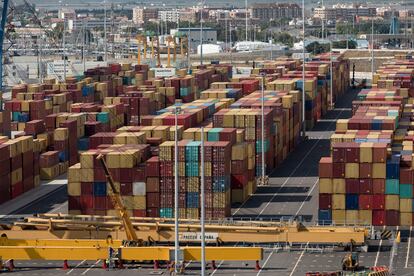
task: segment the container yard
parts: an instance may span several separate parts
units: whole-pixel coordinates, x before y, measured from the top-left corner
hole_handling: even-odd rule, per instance
[[[280,4],[246,3],[243,11],[211,7],[203,1],[200,7],[186,8],[188,29],[179,25],[181,11],[155,7],[135,7],[130,10],[122,3],[102,3],[102,10],[88,6],[83,15],[60,0],[57,15],[25,0],[22,7],[5,0],[3,4],[0,37],[0,122],[0,272],[19,275],[248,275],[367,275],[410,275],[414,273],[414,254],[411,243],[414,221],[414,123],[414,59],[410,52],[384,51],[389,57],[375,60],[378,47],[409,47],[408,23],[393,16],[389,35],[379,27],[388,11],[359,5],[352,11],[345,5],[328,8],[335,20],[328,22],[324,2],[311,9],[314,14],[306,19],[307,7],[290,3]],[[33,34],[26,38],[29,46],[23,51],[13,40],[20,37],[25,20],[42,29],[33,44]],[[369,50],[355,57],[350,54],[359,51],[359,42],[348,38],[349,19],[344,14],[356,13],[358,32],[353,25],[351,30],[369,45]],[[27,52],[34,51],[37,59],[36,79],[27,64],[27,76],[23,77],[13,59],[18,55],[29,64]],[[239,51],[236,45],[262,43],[268,39],[269,49]],[[365,58],[366,52],[370,55],[371,72],[355,72]],[[203,53],[203,44],[220,48],[219,54]],[[371,37],[364,33],[368,26],[363,11],[369,13]],[[21,23],[13,13],[24,9]],[[405,28],[405,38],[398,34],[400,24]],[[289,21],[275,21],[275,9],[280,13],[277,17]],[[249,33],[249,24],[255,24],[253,34]]]

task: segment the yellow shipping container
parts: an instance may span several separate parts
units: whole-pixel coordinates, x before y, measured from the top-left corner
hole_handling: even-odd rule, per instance
[[[146,209],[146,196],[133,196],[133,203],[134,201],[133,206],[134,208],[132,209]]]
[[[359,223],[364,224],[371,225],[372,223],[372,211],[370,210],[359,210],[358,213],[358,219]]]
[[[346,163],[345,166],[345,177],[348,178],[359,178],[359,164],[357,163]]]
[[[400,225],[403,226],[412,226],[413,220],[413,213],[411,212],[404,212],[400,213]]]
[[[332,194],[333,192],[333,186],[332,179],[330,178],[320,178],[319,181],[319,193],[323,193]]]
[[[346,131],[348,128],[348,121],[350,120],[346,119],[338,119],[336,125],[336,130],[341,131]]]
[[[384,163],[373,163],[372,168],[372,178],[376,178],[385,179],[386,177],[386,164]]]
[[[81,175],[81,179],[79,179],[83,182],[93,182],[94,180],[94,170],[92,169],[82,169],[84,168],[80,169]]]
[[[79,182],[68,182],[67,187],[67,192],[69,196],[80,196],[81,194],[81,183]]]
[[[335,210],[345,210],[345,195],[343,194],[333,194],[332,197],[332,209]]]
[[[400,198],[400,212],[412,212],[413,205],[411,204],[413,204],[412,199],[404,199]]]
[[[400,208],[399,207],[400,200],[399,202],[399,196],[397,195],[386,195],[385,198],[385,209],[388,210],[397,210],[397,212]]]
[[[372,163],[372,155],[373,143],[361,143],[360,146],[360,163]]]
[[[335,224],[344,224],[346,220],[346,211],[344,210],[332,210],[332,219]]]
[[[70,167],[69,166],[68,173],[68,182],[81,182],[81,175],[80,171],[81,165],[82,164],[78,163],[74,165]]]
[[[92,152],[86,151],[88,152],[83,152],[80,156],[80,162],[81,168],[89,169],[93,169],[94,167],[94,152]]]
[[[358,219],[359,221],[358,217],[359,213],[358,215],[358,210],[346,210],[346,223],[349,224],[359,224]]]
[[[336,178],[332,180],[332,193],[337,194],[345,194],[346,192],[346,186],[345,179],[341,178]]]

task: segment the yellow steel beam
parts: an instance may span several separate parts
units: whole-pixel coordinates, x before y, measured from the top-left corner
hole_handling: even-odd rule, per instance
[[[41,246],[0,246],[0,259],[7,260],[7,259],[22,260],[91,260],[106,259],[108,256],[108,247],[63,247]],[[206,247],[206,260],[213,260],[236,261],[250,261],[261,260],[263,257],[263,248],[247,247],[248,248],[239,247]],[[143,261],[158,260],[170,261],[170,251],[174,248],[166,247],[123,247],[121,250],[121,258],[124,260],[139,260]],[[197,261],[201,260],[201,247],[183,247],[184,257],[184,261]]]
[[[122,244],[122,240],[116,240],[108,239],[104,240],[94,239],[11,239],[0,237],[0,246],[21,246],[44,247],[121,247]]]
[[[215,260],[238,261],[254,261],[263,259],[263,249],[256,247],[243,248],[231,247],[206,247],[206,260],[210,261]],[[186,260],[201,261],[201,251],[200,247],[184,247],[184,259]]]
[[[99,248],[93,247],[52,247],[18,246],[0,246],[0,258],[4,260],[10,259],[19,260],[87,260],[91,260],[106,259],[108,255],[108,248],[103,247]]]

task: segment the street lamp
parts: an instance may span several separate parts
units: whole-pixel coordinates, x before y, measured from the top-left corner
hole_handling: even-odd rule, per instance
[[[205,276],[206,271],[205,270],[206,263],[205,256],[205,183],[204,178],[205,174],[204,169],[204,127],[201,127],[201,147],[200,151],[201,159],[201,171],[200,175],[201,179],[200,180],[201,198],[200,202],[201,206],[201,256],[201,276]]]
[[[179,182],[178,175],[178,116],[181,112],[181,107],[177,106],[176,105],[174,110],[175,120],[175,126],[174,143],[175,141],[174,150],[174,172],[175,176],[174,191],[174,199],[175,197],[174,206],[174,211],[175,233],[175,243],[174,254],[175,262],[174,269],[177,274],[179,271],[179,230],[178,215],[179,217],[178,206],[179,208],[178,199]]]
[[[264,73],[260,73],[261,79],[261,154],[261,160],[262,164],[261,169],[261,177],[259,181],[259,185],[262,186],[267,186],[269,181],[268,182],[268,178],[266,175],[265,151],[265,138],[264,125],[265,127],[264,120],[264,99],[265,95],[264,90],[264,82],[266,74]]]
[[[204,23],[203,14],[204,0],[201,1],[200,18],[200,65],[203,65],[203,21]]]
[[[302,55],[303,53],[302,59],[303,57],[302,76],[302,134],[304,139],[306,136],[306,130],[305,111],[305,2],[306,1],[302,0],[302,17],[303,23],[302,21],[303,41],[303,48]]]

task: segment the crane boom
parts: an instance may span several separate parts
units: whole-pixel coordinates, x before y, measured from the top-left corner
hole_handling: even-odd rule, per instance
[[[103,168],[107,181],[111,187],[112,193],[110,197],[115,208],[118,210],[120,218],[124,227],[127,238],[130,241],[139,241],[135,231],[129,215],[123,203],[120,193],[114,184],[114,181],[110,173],[106,163],[103,155],[101,153],[96,159],[100,161]]]

